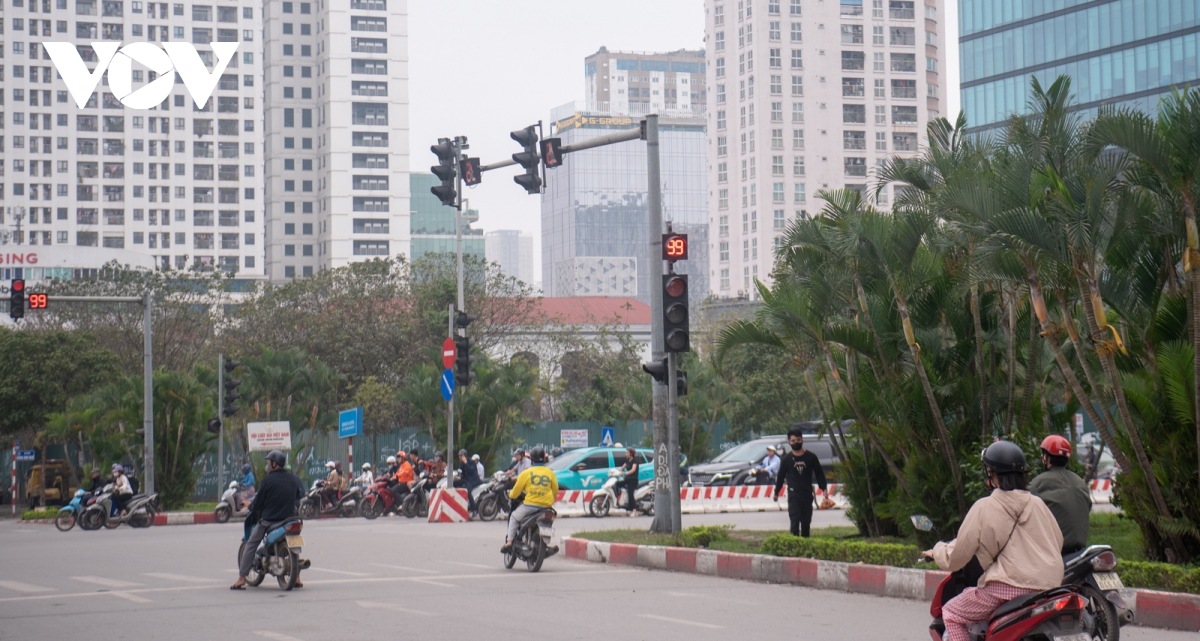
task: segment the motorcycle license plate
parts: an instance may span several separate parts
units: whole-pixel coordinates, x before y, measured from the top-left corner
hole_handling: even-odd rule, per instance
[[[289,535],[286,537],[286,541],[289,548],[302,548],[304,543],[302,535]]]
[[[541,537],[548,537],[552,538],[554,534],[554,528],[545,526],[539,526],[540,532]]]
[[[1094,573],[1093,576],[1099,588],[1103,591],[1122,589],[1124,586],[1118,575],[1114,572],[1106,572],[1104,573]]]
[[[1053,641],[1092,641],[1089,635],[1085,633],[1079,633],[1081,634],[1076,634],[1061,636],[1057,636],[1053,637]]]

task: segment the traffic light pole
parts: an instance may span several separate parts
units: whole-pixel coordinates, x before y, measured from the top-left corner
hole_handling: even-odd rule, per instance
[[[225,393],[224,386],[224,358],[223,353],[219,353],[218,358],[218,418],[221,424],[218,431],[218,463],[216,493],[217,500],[219,501],[222,494],[223,482],[223,463],[224,457],[223,453],[224,437],[224,397]]]
[[[674,533],[671,495],[673,490],[677,499],[679,490],[671,482],[671,462],[674,453],[670,449],[670,434],[668,418],[668,385],[654,381],[652,387],[653,440],[655,453],[655,516],[650,528],[652,532]],[[658,116],[651,114],[645,118],[645,133],[647,160],[648,202],[648,260],[651,284],[660,282],[663,274],[661,254],[662,214]],[[663,300],[661,287],[651,287],[652,351],[652,361],[658,361],[666,357],[662,318]]]
[[[670,486],[673,490],[670,499],[671,532],[678,534],[681,530],[681,509],[679,498],[680,479],[679,474],[679,462],[678,393],[678,354],[673,352],[667,354],[668,430],[669,470]]]
[[[463,187],[462,172],[456,172],[456,192],[457,196],[455,220],[456,226],[457,281],[457,309],[465,309],[462,226],[462,191]],[[454,142],[455,158],[461,158],[464,150],[460,137],[455,137]],[[451,334],[453,337],[453,310],[451,316]]]
[[[447,489],[452,489],[454,480],[453,471],[455,469],[454,465],[457,460],[453,450],[454,438],[454,398],[453,394],[448,402],[447,419],[448,428],[447,431],[447,452],[446,459],[448,467],[445,476],[448,480]],[[450,336],[454,337],[455,306],[452,304],[448,306],[448,331]]]

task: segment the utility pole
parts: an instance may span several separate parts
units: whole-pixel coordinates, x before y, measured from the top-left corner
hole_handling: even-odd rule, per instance
[[[143,412],[145,479],[146,484],[145,493],[152,495],[155,491],[155,474],[153,407],[153,369],[152,346],[152,293],[148,291],[143,295],[144,371],[144,395]]]
[[[456,211],[455,215],[456,237],[457,271],[457,309],[465,310],[462,225],[462,190],[463,186],[462,171],[456,171]],[[456,160],[463,158],[463,153],[469,148],[466,137],[456,136],[454,140],[454,151]],[[451,335],[453,335],[453,324],[451,324]],[[453,310],[450,317],[453,323]]]
[[[655,499],[655,516],[650,528],[652,532],[673,532],[672,525],[670,461],[672,457],[668,420],[668,386],[674,379],[669,377],[665,384],[656,381],[652,381],[652,406],[655,471],[654,483]],[[648,241],[646,258],[650,267],[650,283],[659,283],[663,274],[661,255],[662,214],[658,116],[652,113],[645,119],[645,134],[647,158],[648,200]],[[652,348],[651,362],[659,361],[665,357],[662,314],[663,302],[661,287],[651,286]]]
[[[454,436],[454,397],[452,393],[448,402],[447,419],[448,428],[447,433],[447,452],[446,459],[447,463],[446,478],[448,483],[447,489],[453,488],[453,471],[454,467],[453,462],[457,460],[454,456],[453,452]],[[449,336],[454,337],[455,306],[451,303],[448,307],[448,332]]]
[[[223,353],[219,353],[218,358],[218,418],[220,422],[220,426],[218,429],[218,464],[216,490],[216,497],[219,502],[223,491],[224,429],[224,398],[225,394],[224,385],[224,358]]]

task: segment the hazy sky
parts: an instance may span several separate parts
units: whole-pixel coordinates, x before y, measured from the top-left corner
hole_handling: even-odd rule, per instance
[[[506,158],[519,149],[508,133],[541,120],[548,126],[550,109],[573,100],[584,101],[583,59],[605,45],[610,51],[660,52],[704,47],[704,0],[609,0],[602,2],[531,0],[409,0],[411,172],[425,172],[435,159],[428,147],[439,137],[468,136],[471,155],[480,157],[485,164]],[[482,184],[466,191],[472,207],[482,212],[478,226],[485,230],[518,229],[535,236],[535,280],[540,280],[540,202],[511,181],[517,170],[512,167],[485,173]],[[957,113],[957,47],[951,44],[947,76],[956,79],[953,87],[942,85],[942,95],[951,99],[947,113]],[[956,0],[946,0],[950,26],[947,43],[956,42]]]

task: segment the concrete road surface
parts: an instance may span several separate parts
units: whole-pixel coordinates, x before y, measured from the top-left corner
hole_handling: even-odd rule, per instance
[[[285,593],[269,577],[260,588],[231,593],[242,524],[158,527],[150,529],[60,533],[52,527],[0,522],[0,639],[168,639],[172,641],[317,641],[402,638],[418,632],[425,638],[472,639],[642,639],[691,641],[770,638],[880,641],[898,639],[927,640],[927,607],[925,603],[701,576],[590,564],[552,557],[538,574],[503,568],[499,551],[504,529],[501,523],[430,524],[396,517],[369,522],[361,519],[306,522],[304,555],[313,565],[303,576],[305,588]],[[786,527],[785,515],[774,514],[685,516],[685,523],[736,523],[741,530]],[[646,527],[648,518],[560,519],[558,534],[601,527]],[[1194,634],[1125,627],[1124,638],[1134,641],[1192,641]],[[835,524],[843,519],[840,512],[821,512],[814,525]]]

